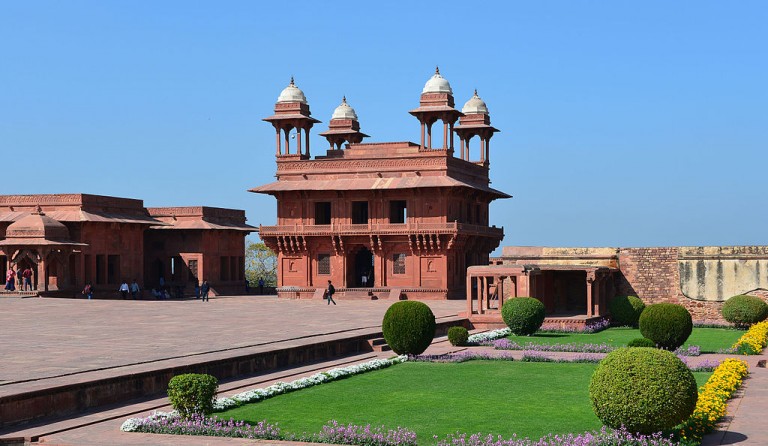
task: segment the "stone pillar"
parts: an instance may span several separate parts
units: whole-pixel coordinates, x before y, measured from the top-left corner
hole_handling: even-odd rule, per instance
[[[279,127],[276,127],[276,156],[280,156],[281,154],[281,137],[280,133],[281,131]]]
[[[421,147],[424,148],[425,148],[425,123],[423,122],[421,122]]]
[[[48,252],[45,250],[41,250],[40,253],[39,272],[38,274],[40,277],[38,288],[38,290],[46,292],[48,291],[48,287],[47,260],[47,256]]]
[[[301,156],[302,152],[302,129],[300,128],[296,128],[296,139],[297,143],[296,154]]]
[[[443,150],[447,150],[449,146],[448,143],[448,124],[445,122],[443,122]]]
[[[472,314],[472,302],[471,285],[474,278],[472,275],[469,275],[466,282],[466,292],[467,308],[466,306],[467,312],[467,316],[471,316]]]
[[[306,130],[305,128],[306,146],[306,154],[308,158],[310,155],[310,145],[309,128],[307,128]]]
[[[432,133],[431,135],[432,124],[428,124],[427,127],[427,141],[428,147],[426,148],[431,149],[432,147]]]
[[[449,145],[449,147],[452,151],[454,148],[454,124],[452,121],[450,124],[449,136],[450,140]]]
[[[285,154],[288,155],[290,154],[290,142],[289,144],[290,136],[290,128],[285,128],[287,129],[284,129],[285,134],[284,138],[285,144],[284,150],[285,148]]]
[[[587,280],[586,278],[587,284],[586,290],[587,308],[587,317],[593,317],[593,304],[592,285],[595,279],[595,273],[592,271],[588,271],[587,274]]]

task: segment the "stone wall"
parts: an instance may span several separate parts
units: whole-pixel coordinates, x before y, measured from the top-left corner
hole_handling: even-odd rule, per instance
[[[636,295],[648,304],[662,302],[676,303],[685,306],[691,313],[695,321],[723,322],[720,313],[724,301],[736,294],[751,294],[768,300],[768,292],[759,288],[761,282],[755,282],[736,275],[722,273],[723,267],[709,267],[709,263],[717,265],[727,262],[747,263],[753,261],[734,254],[735,247],[698,248],[676,247],[657,247],[653,248],[620,248],[619,253],[619,266],[621,273],[616,279],[617,290],[618,295]],[[708,258],[698,262],[707,262],[706,267],[701,267],[701,274],[686,277],[681,281],[680,270],[689,271],[688,258],[693,251],[707,252]],[[693,288],[692,281],[702,282],[698,289],[713,291],[686,295],[684,291]],[[728,293],[714,292],[718,290],[728,289]],[[710,283],[720,284],[712,288]]]
[[[647,304],[663,302],[676,303],[684,306],[690,311],[694,320],[700,322],[723,322],[720,313],[724,301],[736,294],[750,294],[768,301],[768,246],[723,246],[719,247],[655,247],[633,248],[565,248],[535,247],[504,247],[501,261],[505,264],[557,265],[577,269],[582,265],[600,265],[619,269],[614,276],[614,283],[617,295],[637,295]]]

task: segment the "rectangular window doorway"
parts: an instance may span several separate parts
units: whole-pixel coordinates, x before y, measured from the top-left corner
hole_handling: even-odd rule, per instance
[[[402,224],[406,223],[407,219],[407,202],[404,200],[394,200],[390,202],[390,223],[397,224]]]
[[[315,225],[331,225],[331,202],[315,202]]]
[[[352,203],[352,224],[368,224],[368,201],[356,201]]]

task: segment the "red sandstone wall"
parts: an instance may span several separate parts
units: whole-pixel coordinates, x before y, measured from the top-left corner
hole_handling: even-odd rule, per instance
[[[695,321],[709,321],[726,322],[721,318],[720,311],[722,307],[722,302],[698,301],[685,297],[679,288],[678,247],[657,247],[655,248],[622,248],[619,252],[619,264],[622,275],[619,275],[616,283],[618,295],[637,295],[647,304],[663,302],[676,303],[682,305],[688,309]]]

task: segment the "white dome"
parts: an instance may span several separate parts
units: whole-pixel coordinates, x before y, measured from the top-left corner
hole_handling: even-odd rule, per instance
[[[489,113],[486,103],[477,95],[477,90],[475,90],[473,97],[468,100],[463,107],[461,111],[465,114],[483,114],[488,115]]]
[[[307,102],[306,98],[303,92],[299,88],[295,86],[293,77],[292,76],[290,83],[280,94],[277,100],[278,103],[298,102],[306,104]]]
[[[422,94],[429,93],[447,93],[452,95],[452,89],[448,81],[439,74],[439,68],[436,68],[436,72],[426,83],[422,92]]]
[[[335,109],[332,115],[331,119],[343,119],[358,120],[358,116],[353,108],[347,104],[345,96],[343,98],[342,103]]]

